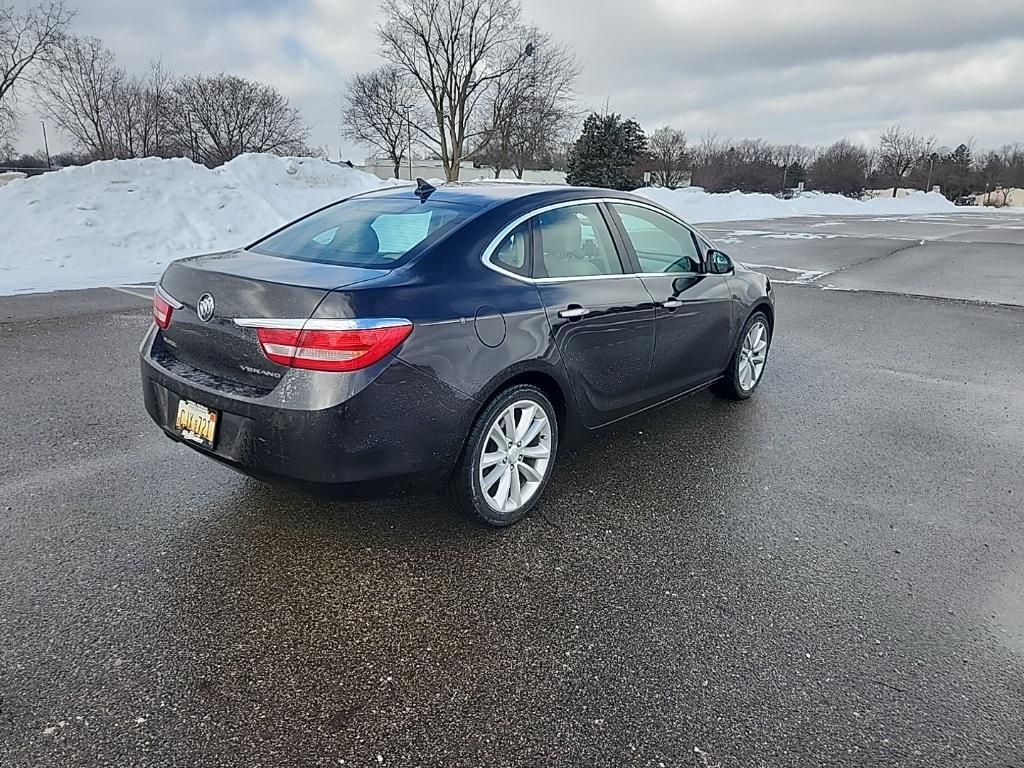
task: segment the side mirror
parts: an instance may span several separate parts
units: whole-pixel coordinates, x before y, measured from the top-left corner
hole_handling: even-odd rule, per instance
[[[707,258],[709,272],[713,274],[731,274],[734,270],[734,266],[730,257],[722,251],[713,249],[708,251]]]

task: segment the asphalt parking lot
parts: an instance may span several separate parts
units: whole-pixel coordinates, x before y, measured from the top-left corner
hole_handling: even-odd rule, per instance
[[[778,282],[778,330],[761,390],[741,405],[702,394],[636,419],[562,456],[538,515],[499,533],[451,515],[431,496],[344,504],[305,498],[242,477],[162,437],[140,404],[136,356],[150,308],[140,296],[108,289],[0,299],[0,766],[602,766],[1023,766],[1024,753],[1024,217],[980,212],[936,217],[824,218],[715,225],[706,230],[739,260],[763,265]]]
[[[820,216],[791,219],[711,224],[703,228],[726,251],[784,281],[815,284],[829,290],[875,291],[1018,306],[1024,305],[1024,270],[1020,267],[1024,244],[1024,214],[986,209],[968,209],[963,212],[911,216],[849,217]]]

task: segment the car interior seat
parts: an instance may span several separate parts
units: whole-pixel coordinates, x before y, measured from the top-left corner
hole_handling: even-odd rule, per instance
[[[359,226],[340,227],[332,243],[332,250],[350,254],[370,255],[379,253],[380,247],[380,242],[377,234],[368,222]]]
[[[556,209],[540,215],[541,235],[543,248],[542,259],[545,271],[548,276],[565,277],[600,275],[601,271],[597,265],[585,259],[581,224],[576,214],[566,209]]]

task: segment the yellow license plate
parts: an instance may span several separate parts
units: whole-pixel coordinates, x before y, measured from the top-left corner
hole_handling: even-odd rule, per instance
[[[178,404],[174,428],[184,439],[209,449],[213,447],[219,415],[217,411],[192,401],[181,399]]]

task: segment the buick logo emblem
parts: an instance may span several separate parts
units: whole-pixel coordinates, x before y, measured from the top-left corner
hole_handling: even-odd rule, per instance
[[[208,293],[204,293],[198,300],[196,311],[199,319],[204,322],[211,320],[214,315],[215,305],[213,296]]]

